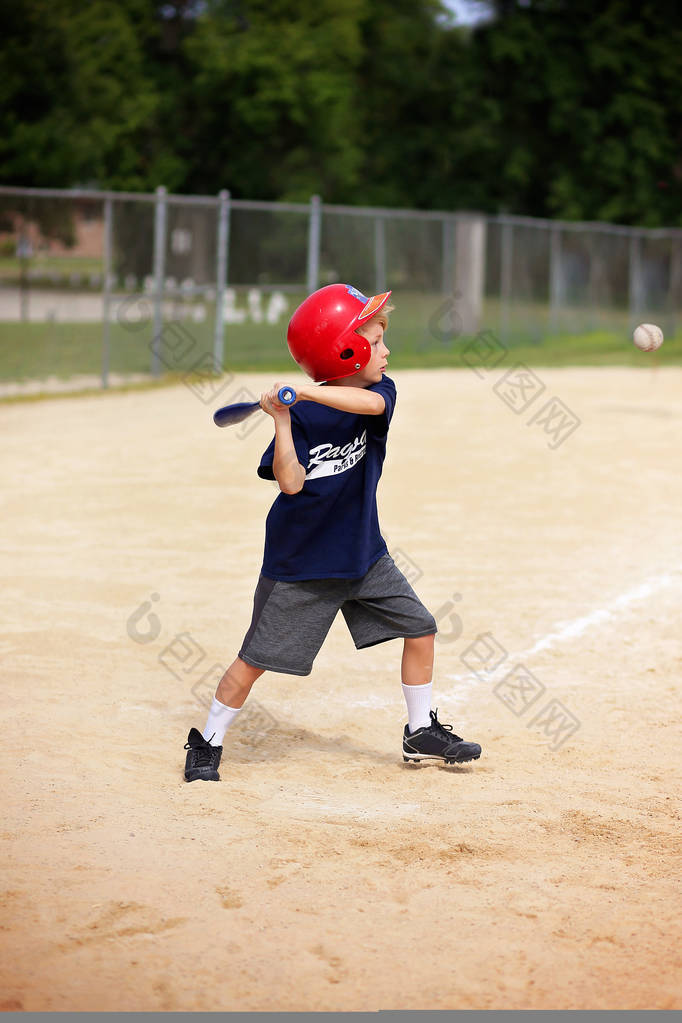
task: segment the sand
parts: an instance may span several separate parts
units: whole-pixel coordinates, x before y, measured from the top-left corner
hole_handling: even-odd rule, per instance
[[[357,653],[339,616],[309,678],[265,674],[226,740],[220,783],[183,782],[184,744],[190,726],[204,727],[206,701],[248,626],[273,485],[257,479],[255,467],[272,431],[261,413],[239,430],[216,430],[209,414],[240,386],[259,392],[270,378],[245,374],[205,404],[188,387],[0,406],[3,462],[0,628],[4,694],[1,990],[5,1010],[673,1009],[682,1007],[679,842],[682,547],[682,369],[536,370],[543,392],[527,410],[500,370],[481,377],[468,370],[395,372],[399,396],[378,502],[389,548],[439,622],[434,690],[440,717],[483,747],[481,760],[462,767],[404,765],[399,742],[405,717],[399,678],[400,641]],[[555,397],[563,402],[567,436],[549,433],[533,412]]]

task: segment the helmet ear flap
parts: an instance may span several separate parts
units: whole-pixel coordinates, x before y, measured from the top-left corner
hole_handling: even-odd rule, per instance
[[[338,361],[340,369],[337,378],[355,374],[366,366],[371,356],[371,347],[366,339],[361,335],[353,333],[351,345],[347,344],[350,339],[346,338],[341,344],[346,345],[338,352]]]
[[[356,354],[355,350],[347,346],[339,355],[340,360],[347,360],[350,366],[351,365],[350,360],[352,360]],[[362,362],[356,361],[353,365],[353,371],[358,371],[363,368]]]

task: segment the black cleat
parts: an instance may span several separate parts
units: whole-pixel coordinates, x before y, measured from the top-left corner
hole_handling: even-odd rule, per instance
[[[462,763],[480,758],[481,748],[479,744],[464,741],[452,731],[453,725],[439,723],[436,711],[430,711],[431,722],[429,726],[423,727],[411,734],[406,724],[403,735],[403,761],[440,760],[448,764]]]
[[[213,746],[203,738],[202,734],[195,728],[191,728],[188,736],[188,740],[184,747],[187,751],[184,776],[186,781],[193,781],[198,779],[216,781],[220,780],[218,769],[222,753],[223,746]]]

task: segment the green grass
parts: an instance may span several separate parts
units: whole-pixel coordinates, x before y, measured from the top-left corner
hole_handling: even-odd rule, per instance
[[[101,372],[103,353],[103,328],[101,324],[79,323],[28,323],[0,322],[0,380],[42,379],[51,376],[68,378],[78,374],[97,374]],[[163,349],[161,371],[186,370],[212,348],[212,327],[205,324],[177,325],[167,324],[163,336],[167,346]],[[146,373],[151,371],[151,331],[148,327],[138,332],[129,331],[116,322],[110,325],[109,370],[116,373]],[[176,359],[170,348],[181,353],[182,358]]]
[[[42,274],[47,275],[55,271],[62,274],[79,273],[84,275],[103,272],[103,258],[43,255],[39,255],[26,261],[26,268],[34,273],[38,271]],[[0,256],[0,278],[4,284],[15,283],[19,281],[21,273],[22,261],[13,256]]]
[[[550,336],[539,341],[516,338],[500,350],[500,364],[509,365],[514,361],[537,367],[593,366],[626,366],[645,367],[651,364],[652,356],[659,364],[682,365],[682,334],[666,341],[657,353],[645,353],[636,348],[627,336],[600,331],[583,334]],[[472,351],[467,352],[467,347],[473,343],[471,338],[460,338],[440,347],[424,348],[420,351],[417,346],[397,345],[392,352],[390,364],[397,368],[456,366],[467,366],[472,360]],[[387,343],[391,346],[391,338],[387,334]]]
[[[101,373],[103,329],[101,324],[34,323],[0,322],[0,382]],[[537,338],[518,333],[498,352],[505,367],[519,361],[537,367],[581,366],[650,366],[653,358],[658,365],[682,365],[682,334],[667,339],[658,353],[643,353],[634,347],[627,333],[600,331]],[[465,367],[472,360],[471,338],[459,337],[443,341],[435,337],[424,321],[406,325],[397,315],[385,338],[391,350],[391,368]],[[227,326],[224,333],[225,369],[285,372],[293,367],[286,345],[284,321],[277,325],[247,323]],[[182,373],[213,354],[213,311],[209,309],[204,323],[166,323],[162,337],[162,372]],[[151,364],[151,325],[131,330],[116,321],[110,326],[109,370],[113,373],[150,373]],[[206,360],[200,364],[204,373],[209,365]]]

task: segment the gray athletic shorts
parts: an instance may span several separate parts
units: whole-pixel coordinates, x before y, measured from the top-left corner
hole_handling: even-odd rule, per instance
[[[390,556],[386,554],[373,565],[364,577],[357,579],[329,579],[286,582],[260,576],[254,598],[253,618],[239,653],[240,658],[254,667],[294,675],[308,675],[333,622],[340,608],[357,650],[396,638],[425,636],[438,632],[435,620],[421,602]]]

